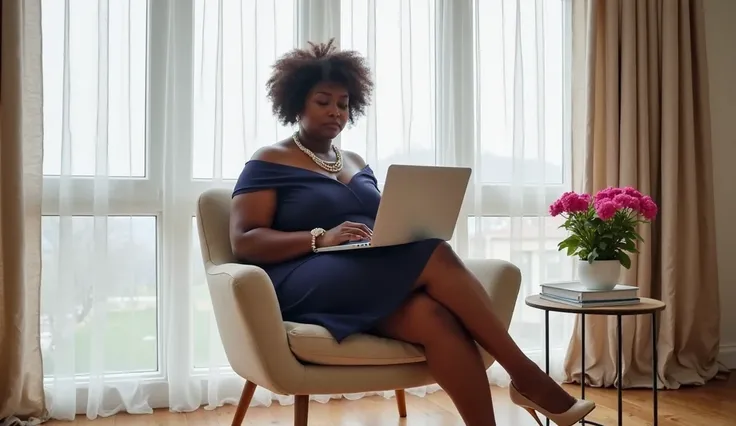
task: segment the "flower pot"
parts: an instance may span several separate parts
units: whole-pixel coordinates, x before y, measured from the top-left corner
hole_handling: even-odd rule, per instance
[[[594,261],[590,263],[584,260],[578,260],[578,274],[581,284],[586,288],[592,290],[612,290],[618,284],[621,266],[620,262],[616,260]]]

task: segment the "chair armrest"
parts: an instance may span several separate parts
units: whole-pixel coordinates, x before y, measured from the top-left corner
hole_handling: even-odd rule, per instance
[[[229,362],[235,372],[246,379],[276,392],[283,392],[284,385],[303,375],[303,368],[293,355],[289,346],[278,302],[272,282],[266,273],[259,267],[234,263],[217,265],[206,264],[207,280],[219,333]]]
[[[521,283],[521,273],[518,267],[511,263],[506,261],[493,259],[470,259],[463,262],[470,271],[480,282],[494,304],[498,317],[508,330],[516,305]]]

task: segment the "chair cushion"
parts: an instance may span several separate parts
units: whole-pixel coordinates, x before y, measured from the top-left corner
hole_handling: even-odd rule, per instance
[[[366,334],[358,334],[350,336],[341,343],[337,342],[325,328],[317,325],[284,322],[291,350],[298,359],[304,362],[322,365],[361,366],[391,365],[424,362],[425,358],[422,348],[408,343]]]

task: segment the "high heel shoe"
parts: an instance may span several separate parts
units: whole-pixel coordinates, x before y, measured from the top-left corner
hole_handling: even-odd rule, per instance
[[[588,415],[596,407],[593,401],[578,399],[571,408],[564,412],[556,414],[548,411],[536,404],[520,393],[512,382],[509,387],[509,393],[511,401],[515,404],[525,409],[537,422],[539,426],[544,426],[536,413],[539,412],[552,422],[559,426],[571,426],[578,422]]]

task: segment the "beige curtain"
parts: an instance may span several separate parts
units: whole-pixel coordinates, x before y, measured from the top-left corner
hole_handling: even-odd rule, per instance
[[[11,424],[31,418],[42,419],[46,417],[43,388],[43,377],[39,333],[41,250],[42,125],[41,80],[41,39],[40,0],[2,0],[0,106],[0,423]]]
[[[574,141],[583,143],[581,190],[592,193],[607,186],[633,186],[654,197],[660,207],[660,214],[653,226],[644,226],[639,230],[646,242],[640,246],[641,253],[621,276],[625,282],[639,286],[641,295],[663,300],[668,306],[659,318],[659,358],[658,373],[662,386],[673,389],[685,384],[701,384],[718,374],[719,323],[718,280],[716,265],[710,124],[703,9],[701,0],[590,0],[575,6],[576,14],[585,11],[585,96],[575,93],[585,106],[585,118],[575,130],[578,134]],[[616,385],[616,318],[589,316],[586,320],[586,381],[595,386]],[[651,324],[649,316],[623,318],[623,386],[628,387],[651,387]],[[568,351],[565,368],[568,381],[580,382],[580,323]]]

